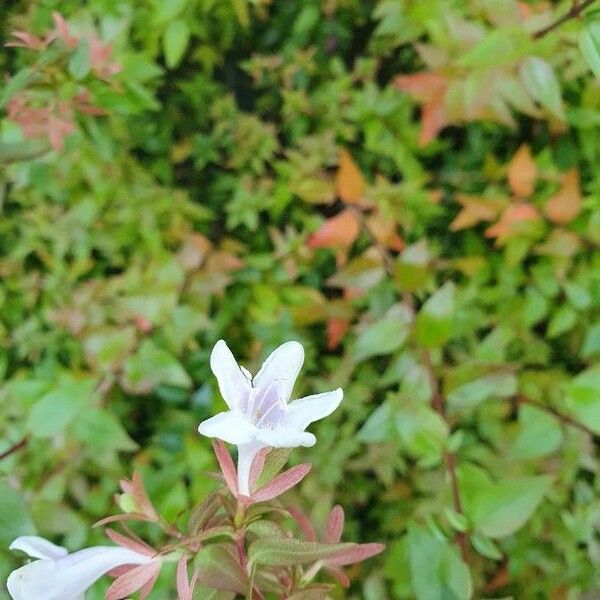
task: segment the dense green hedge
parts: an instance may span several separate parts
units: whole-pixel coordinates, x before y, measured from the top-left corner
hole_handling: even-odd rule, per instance
[[[599,70],[600,36],[592,2],[585,18],[571,19],[544,35],[532,36],[570,9],[570,5],[506,0],[303,0],[128,0],[124,1],[20,0],[3,6],[0,37],[6,43],[13,29],[44,35],[53,28],[52,11],[60,11],[82,42],[53,41],[46,49],[6,48],[0,55],[0,69],[13,78],[0,88],[0,432],[0,453],[23,441],[0,465],[0,577],[20,563],[4,549],[17,534],[36,531],[74,548],[103,539],[89,525],[112,510],[118,479],[139,469],[158,508],[173,520],[215,484],[205,473],[215,468],[208,442],[196,433],[197,423],[223,407],[207,359],[214,342],[222,337],[251,368],[282,340],[297,339],[305,345],[307,358],[297,395],[343,386],[346,399],[337,414],[313,427],[319,444],[292,457],[313,462],[313,475],[302,487],[302,498],[318,522],[337,500],[348,510],[348,540],[387,542],[387,551],[352,571],[353,587],[335,597],[451,599],[481,598],[576,598],[600,593],[600,519],[598,441],[600,433],[600,175],[600,86],[589,67]],[[93,32],[113,46],[110,59],[93,58],[89,39]],[[156,598],[171,597],[165,587],[154,592]],[[31,140],[22,137],[37,118]]]

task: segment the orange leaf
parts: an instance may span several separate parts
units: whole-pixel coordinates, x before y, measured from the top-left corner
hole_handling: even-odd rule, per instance
[[[361,172],[348,151],[344,149],[340,149],[339,154],[339,166],[336,177],[335,183],[337,195],[345,202],[350,203],[360,203],[363,198],[365,183]]]
[[[337,348],[342,339],[349,328],[350,324],[348,320],[339,318],[332,318],[327,323],[327,349],[331,351]]]
[[[370,231],[378,243],[394,251],[401,251],[405,246],[405,241],[396,233],[396,224],[395,219],[388,219],[379,213],[377,212],[368,217],[367,224]]]
[[[531,204],[523,202],[518,204],[512,204],[505,209],[497,223],[488,228],[485,233],[486,237],[496,238],[499,242],[518,232],[520,226],[523,222],[535,220],[540,218],[538,211]]]
[[[545,214],[551,221],[561,224],[566,224],[572,221],[580,212],[582,203],[579,179],[579,173],[575,167],[566,172],[563,178],[561,188],[558,193],[549,200],[545,208]]]
[[[441,130],[447,125],[447,121],[443,95],[440,96],[424,104],[422,108],[421,121],[421,128],[419,140],[419,145],[424,146],[434,139]]]
[[[517,197],[525,198],[531,195],[534,189],[536,177],[536,166],[531,154],[528,144],[523,144],[517,151],[512,158],[508,166],[508,181],[512,190]]]
[[[455,231],[471,227],[482,221],[493,221],[498,215],[502,208],[502,204],[495,200],[489,199],[482,197],[472,197],[462,194],[457,194],[456,199],[462,206],[461,210],[450,225],[450,229]]]
[[[441,75],[433,72],[421,72],[413,74],[397,76],[394,81],[395,86],[399,89],[405,92],[413,98],[421,103],[431,102],[438,98],[442,97],[447,86],[447,78]]]
[[[354,242],[358,236],[360,231],[360,227],[357,219],[352,210],[346,209],[335,216],[325,221],[321,227],[308,238],[308,246],[311,248],[331,248],[342,249],[349,248]]]

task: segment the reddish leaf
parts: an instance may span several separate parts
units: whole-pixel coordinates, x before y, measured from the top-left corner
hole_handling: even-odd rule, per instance
[[[128,513],[122,514],[109,516],[102,519],[94,523],[92,527],[98,527],[115,522],[130,521],[148,521],[152,520],[145,515],[140,514],[136,513]]]
[[[424,146],[437,137],[437,135],[448,123],[444,103],[444,99],[441,94],[440,96],[424,104],[422,108],[421,121],[421,129],[419,139],[419,145]]]
[[[182,556],[179,561],[177,569],[177,573],[176,580],[177,584],[178,600],[193,600],[193,593],[197,577],[197,572],[194,573],[191,582],[188,581],[187,566],[187,556]]]
[[[332,350],[336,349],[350,326],[350,322],[346,319],[332,318],[327,323],[327,346],[328,350]]]
[[[401,251],[405,246],[404,240],[398,235],[396,230],[397,226],[396,220],[383,215],[379,212],[376,212],[367,218],[368,229],[375,238],[377,242],[383,246],[395,251]]]
[[[327,565],[334,566],[340,566],[352,564],[365,560],[380,553],[385,549],[385,545],[376,543],[370,543],[368,544],[361,544],[345,550],[340,551],[339,553],[326,559]]]
[[[582,207],[582,203],[579,179],[579,171],[574,167],[563,176],[561,188],[558,193],[549,200],[544,211],[547,217],[553,222],[561,224],[566,224],[572,221],[579,213]]]
[[[317,536],[313,526],[306,514],[299,508],[295,507],[288,507],[287,509],[290,514],[294,519],[298,525],[304,536],[307,541],[317,541]]]
[[[350,584],[350,580],[346,573],[340,568],[332,566],[326,566],[325,570],[339,582],[344,588],[348,588]]]
[[[348,151],[342,148],[339,152],[339,165],[335,180],[336,192],[339,197],[345,202],[353,204],[360,203],[363,199],[365,184],[362,174]]]
[[[325,221],[319,229],[309,237],[308,244],[309,248],[331,248],[342,249],[349,248],[357,238],[360,232],[360,227],[357,218],[351,209],[346,209],[335,216]]]
[[[252,495],[253,501],[258,502],[267,501],[275,498],[286,492],[302,480],[311,469],[311,464],[302,464],[297,466],[293,467],[277,476]]]
[[[409,75],[402,75],[395,78],[394,83],[397,88],[407,93],[413,98],[421,103],[425,103],[433,101],[437,98],[442,97],[447,86],[447,79],[442,75],[431,72],[422,72]]]
[[[221,440],[213,439],[213,446],[218,462],[227,485],[234,496],[237,496],[238,492],[237,481],[237,474],[235,466],[230,454]]]
[[[517,151],[512,158],[508,166],[508,173],[507,173],[509,185],[516,196],[523,198],[530,196],[533,192],[536,178],[536,166],[531,154],[528,144],[523,144]]]
[[[106,596],[106,600],[120,600],[141,589],[149,582],[154,582],[160,570],[160,564],[157,560],[137,566],[129,570],[114,581],[107,591]]]
[[[323,538],[326,543],[336,543],[340,541],[343,531],[345,517],[343,508],[339,505],[335,505],[331,511],[325,527],[324,538]]]
[[[136,540],[122,534],[108,527],[105,532],[108,537],[117,544],[131,550],[145,555],[151,557],[156,555],[156,550],[142,540]]]
[[[498,222],[487,229],[485,233],[486,237],[495,238],[501,241],[513,234],[517,233],[521,224],[528,221],[538,220],[540,217],[538,211],[530,204],[526,203],[512,204],[503,212]]]

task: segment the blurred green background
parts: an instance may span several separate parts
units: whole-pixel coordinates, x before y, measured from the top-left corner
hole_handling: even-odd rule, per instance
[[[113,511],[118,479],[138,468],[158,509],[174,521],[215,485],[205,474],[215,467],[209,441],[196,434],[197,423],[224,407],[207,362],[212,346],[221,336],[251,371],[281,341],[299,339],[308,354],[295,396],[344,387],[345,402],[333,416],[311,427],[320,441],[314,448],[294,451],[292,461],[309,460],[314,466],[298,497],[319,523],[336,501],[347,509],[346,540],[386,542],[386,552],[351,570],[352,588],[335,592],[335,598],[446,600],[475,598],[567,599],[600,597],[600,366],[600,81],[600,4],[586,1],[584,13],[545,33],[544,29],[579,4],[505,0],[303,0],[96,0],[15,0],[0,7],[0,40],[30,47],[6,47],[0,54],[0,481],[0,577],[22,562],[5,548],[15,536],[35,531],[73,549],[104,539],[90,524]],[[51,43],[43,37],[55,27],[52,11],[62,12],[70,27]],[[168,568],[151,598],[174,597]],[[88,597],[103,598],[103,582]],[[12,30],[38,35],[13,37]]]

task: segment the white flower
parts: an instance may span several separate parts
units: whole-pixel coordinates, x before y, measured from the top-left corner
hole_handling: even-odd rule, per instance
[[[309,424],[331,414],[339,405],[344,395],[340,388],[333,391],[310,396],[288,403],[295,382],[304,360],[304,351],[302,345],[295,341],[286,342],[273,351],[254,378],[245,368],[239,366],[225,342],[219,339],[212,352],[210,362],[212,370],[218,381],[220,391],[229,409],[201,423],[198,429],[201,434],[219,439],[238,446],[238,487],[241,494],[249,496],[249,474],[252,460],[261,449],[267,447],[284,447],[313,446],[316,442],[315,435],[304,431]]]
[[[7,579],[7,588],[13,600],[84,600],[85,591],[104,574],[116,567],[127,565],[140,565],[153,561],[151,557],[120,546],[102,546],[92,547],[69,554],[66,549],[37,536],[23,536],[18,538],[10,545],[10,549],[23,551],[36,560],[12,572]]]

